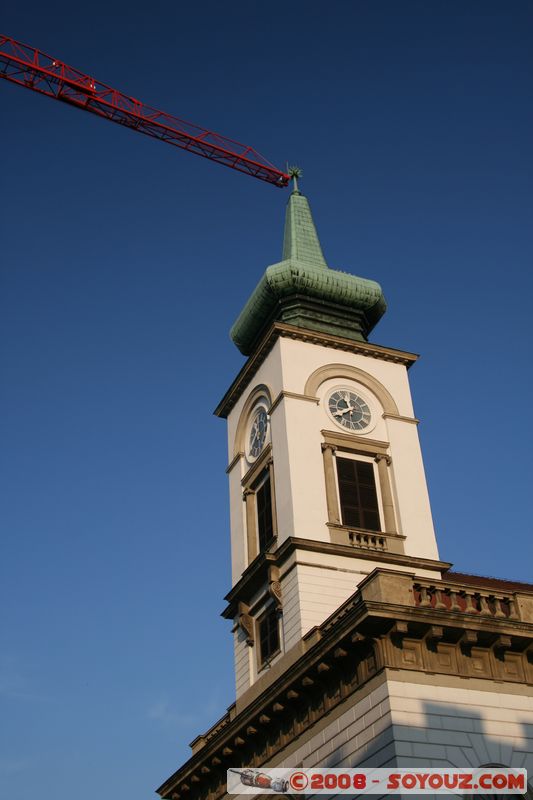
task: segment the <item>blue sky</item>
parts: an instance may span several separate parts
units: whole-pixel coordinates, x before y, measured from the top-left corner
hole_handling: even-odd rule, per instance
[[[230,579],[225,424],[211,413],[244,360],[228,339],[228,329],[266,266],[279,260],[286,193],[4,82],[0,85],[3,167],[1,324],[3,539],[0,580],[3,614],[0,662],[0,795],[15,800],[37,793],[41,800],[144,799],[188,756],[187,742],[223,714],[234,697],[230,627],[219,616]],[[531,580],[531,429],[532,387],[529,350],[532,247],[532,5],[524,1],[324,2],[193,4],[154,2],[143,6],[95,1],[82,7],[60,2],[13,4],[3,12],[3,30],[156,107],[249,143],[278,165],[298,163],[329,264],[381,282],[390,307],[371,341],[422,353],[411,378],[441,556],[463,571]]]

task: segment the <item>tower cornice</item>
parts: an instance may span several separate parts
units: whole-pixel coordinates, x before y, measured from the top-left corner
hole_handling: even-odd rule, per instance
[[[215,415],[223,418],[227,417],[277,341],[281,337],[290,338],[304,342],[404,365],[408,368],[417,360],[419,356],[410,352],[384,346],[357,341],[328,333],[308,330],[282,322],[274,322],[271,326],[241,369],[235,379],[214,411]]]
[[[276,551],[261,553],[247,568],[238,582],[225,597],[228,604],[222,613],[223,618],[231,619],[235,616],[239,600],[247,601],[266,583],[269,568],[273,565],[280,567],[286,564],[294,553],[298,551],[307,552],[315,552],[350,558],[374,561],[379,557],[380,562],[393,566],[408,567],[414,571],[419,570],[431,570],[436,574],[445,572],[451,568],[451,563],[431,559],[415,557],[393,552],[376,551],[367,547],[360,547],[329,542],[318,541],[296,537],[288,537]]]

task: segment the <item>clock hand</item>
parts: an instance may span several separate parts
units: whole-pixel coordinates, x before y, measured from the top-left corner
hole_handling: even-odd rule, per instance
[[[334,416],[341,416],[351,410],[351,409],[349,406],[348,408],[340,410],[339,410],[336,412],[335,412]]]

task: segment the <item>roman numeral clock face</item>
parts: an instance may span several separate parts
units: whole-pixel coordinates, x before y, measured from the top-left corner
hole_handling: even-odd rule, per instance
[[[351,390],[347,389],[337,389],[330,394],[328,401],[328,410],[334,421],[340,426],[351,431],[361,431],[369,426],[371,419],[371,413],[369,407],[365,401]]]
[[[268,416],[265,407],[259,407],[254,414],[251,420],[251,424],[249,433],[248,450],[249,455],[252,459],[256,459],[262,451],[266,441],[268,429]]]

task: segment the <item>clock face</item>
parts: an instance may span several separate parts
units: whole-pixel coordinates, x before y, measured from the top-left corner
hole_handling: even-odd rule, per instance
[[[268,427],[268,418],[266,409],[263,407],[259,407],[252,417],[249,438],[249,454],[254,460],[259,456],[264,446],[267,437]]]
[[[362,398],[350,390],[341,388],[334,391],[330,394],[328,401],[328,410],[335,422],[345,429],[353,431],[359,431],[367,428],[371,420],[371,413],[368,405]]]

